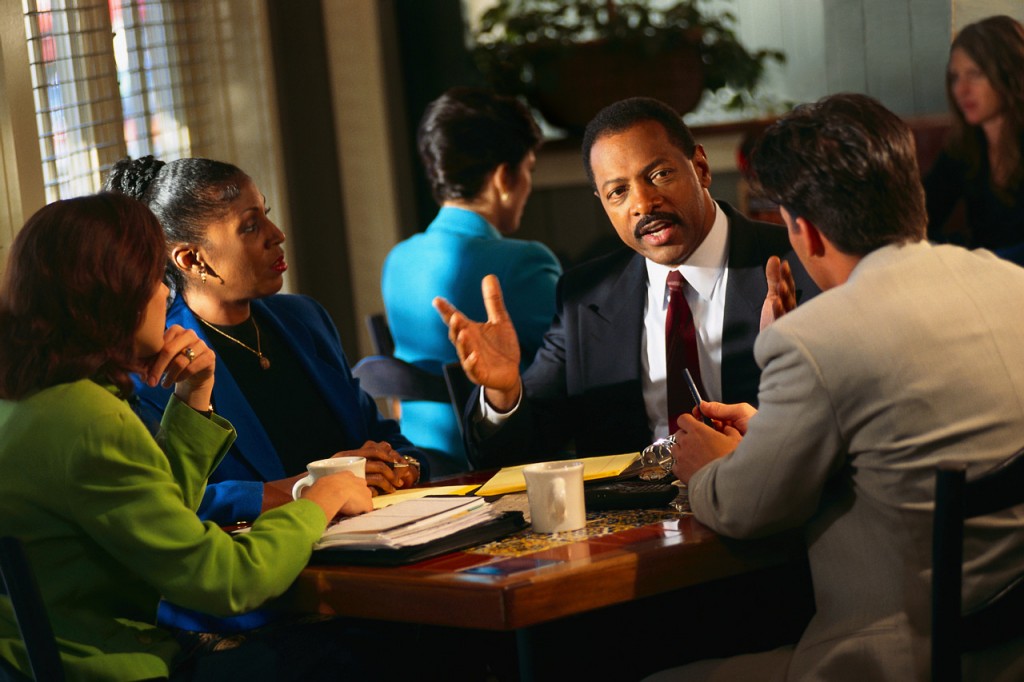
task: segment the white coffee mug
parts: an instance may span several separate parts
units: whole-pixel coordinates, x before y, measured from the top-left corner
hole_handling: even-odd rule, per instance
[[[532,528],[537,533],[551,533],[577,530],[586,526],[586,513],[584,500],[583,479],[584,463],[579,461],[559,461],[531,464],[524,467],[523,472],[526,481]]]
[[[299,499],[303,489],[310,486],[320,477],[345,471],[350,471],[359,478],[365,479],[365,470],[366,458],[358,456],[347,456],[324,459],[307,463],[308,474],[295,483],[292,491],[293,499]]]

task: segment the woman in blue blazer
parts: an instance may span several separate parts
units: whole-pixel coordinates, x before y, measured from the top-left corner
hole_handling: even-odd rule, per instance
[[[418,147],[434,196],[442,208],[426,231],[398,244],[387,257],[382,274],[382,294],[398,358],[440,375],[443,365],[458,360],[447,329],[430,304],[435,295],[446,298],[470,316],[485,317],[479,287],[484,275],[495,274],[500,281],[506,305],[518,335],[524,367],[531,361],[555,313],[555,288],[562,269],[552,252],[541,243],[504,238],[518,231],[523,210],[532,187],[532,174],[541,135],[528,110],[519,101],[474,88],[453,88],[429,105],[418,130]],[[420,446],[442,452],[449,467],[451,472],[469,469],[456,415],[448,404],[406,400],[402,405],[402,431]]]
[[[249,176],[231,164],[191,157],[167,163],[148,157],[118,161],[105,182],[105,189],[126,194],[146,202],[163,226],[169,256],[164,275],[173,295],[166,321],[193,330],[218,356],[211,407],[233,424],[239,436],[211,475],[197,514],[220,525],[253,520],[266,510],[292,500],[266,483],[304,473],[308,462],[341,454],[366,456],[366,483],[382,493],[413,486],[420,479],[419,451],[401,434],[395,421],[385,419],[351,374],[336,328],[325,310],[309,297],[278,294],[287,267],[282,246],[285,236],[268,217],[265,198]],[[250,629],[264,624],[273,616],[263,610],[224,620],[162,602],[157,618],[163,624],[185,630],[222,632]],[[157,379],[135,376],[136,411],[155,431],[172,390]]]
[[[396,423],[383,417],[352,376],[335,327],[326,311],[309,297],[278,294],[287,267],[282,246],[285,236],[268,217],[265,199],[251,179],[234,165],[193,157],[166,163],[148,157],[118,161],[107,179],[105,188],[139,198],[153,210],[165,230],[169,255],[165,277],[174,294],[166,321],[193,330],[216,351],[218,359],[213,404],[216,410],[235,425],[239,438],[213,473],[198,514],[223,525],[255,518],[265,509],[287,500],[264,483],[304,473],[306,463],[342,452],[367,456],[367,483],[384,492],[413,485],[419,478],[418,452],[400,432]],[[169,389],[136,379],[139,414],[154,423],[168,401]]]

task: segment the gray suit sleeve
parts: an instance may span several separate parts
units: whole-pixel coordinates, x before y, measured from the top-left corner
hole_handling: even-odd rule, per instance
[[[842,468],[846,460],[846,449],[831,397],[817,364],[797,335],[780,330],[784,325],[776,324],[761,334],[755,346],[758,362],[763,368],[759,392],[760,404],[758,413],[750,422],[746,436],[734,452],[701,468],[691,479],[689,486],[690,504],[698,520],[723,535],[739,538],[761,537],[801,525],[815,513],[829,479]]]

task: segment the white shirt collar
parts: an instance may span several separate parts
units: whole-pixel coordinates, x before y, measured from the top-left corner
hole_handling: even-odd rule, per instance
[[[669,272],[678,269],[687,282],[703,300],[710,300],[726,268],[728,253],[728,219],[715,202],[715,217],[711,229],[699,246],[682,265],[674,266],[667,266],[659,264],[649,259],[645,259],[649,286],[655,291],[664,291],[667,278]]]

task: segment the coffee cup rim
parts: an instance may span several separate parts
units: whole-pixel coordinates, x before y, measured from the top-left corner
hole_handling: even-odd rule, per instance
[[[326,466],[330,467],[337,466],[342,466],[356,464],[367,459],[361,456],[345,456],[341,457],[326,458],[309,462],[306,466]]]
[[[577,460],[564,460],[560,461],[541,462],[529,464],[524,467],[524,471],[535,472],[551,472],[570,471],[584,466],[584,462]]]

